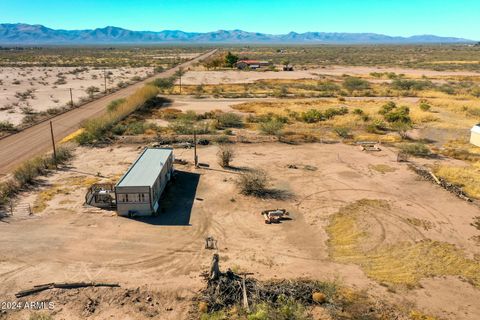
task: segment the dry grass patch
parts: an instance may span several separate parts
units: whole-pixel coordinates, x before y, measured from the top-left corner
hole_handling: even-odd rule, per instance
[[[417,227],[421,227],[425,230],[427,231],[433,228],[434,226],[434,224],[430,221],[422,219],[414,218],[407,218],[406,221],[412,225]]]
[[[476,287],[480,287],[480,263],[467,258],[463,251],[448,243],[429,240],[429,239],[417,242],[406,241],[393,244],[381,244],[370,249],[368,245],[372,240],[368,229],[368,225],[361,222],[367,219],[373,214],[379,215],[390,210],[388,202],[381,200],[370,200],[364,199],[351,204],[343,208],[337,213],[331,217],[327,232],[330,238],[328,242],[330,249],[330,256],[336,261],[344,263],[353,263],[359,265],[369,277],[379,282],[389,285],[405,285],[409,287],[417,286],[422,278],[440,276],[458,276],[464,278]]]
[[[397,169],[393,167],[383,164],[379,164],[377,165],[369,165],[369,167],[370,169],[378,172],[383,174],[388,173],[395,172]]]
[[[439,176],[452,183],[462,187],[465,192],[470,196],[476,198],[480,198],[480,162],[476,162],[470,165],[464,167],[456,166],[438,166],[434,169],[434,173]]]
[[[33,204],[32,211],[35,213],[39,213],[44,211],[48,207],[48,203],[57,195],[61,194],[66,195],[80,188],[86,188],[99,181],[99,179],[95,177],[90,177],[76,176],[63,179],[59,183],[52,186],[46,189],[41,191],[37,196]],[[67,203],[68,200],[62,200],[62,203]]]
[[[40,192],[34,202],[32,208],[33,213],[38,213],[42,212],[47,208],[48,202],[52,200],[56,195],[61,194],[67,194],[69,193],[69,189],[61,186],[56,185]]]

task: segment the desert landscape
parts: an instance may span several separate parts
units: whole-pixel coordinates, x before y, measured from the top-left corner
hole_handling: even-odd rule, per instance
[[[387,63],[376,62],[379,48],[360,47],[356,53],[375,62],[361,65],[318,59],[336,52],[350,58],[347,47],[249,47],[219,47],[182,49],[183,63],[206,52],[202,59],[167,75],[152,65],[111,67],[107,85],[127,94],[118,99],[93,95],[85,107],[102,104],[100,111],[56,142],[56,155],[43,155],[17,163],[14,169],[2,175],[0,233],[0,301],[49,301],[56,307],[46,310],[0,310],[0,319],[410,319],[480,319],[480,147],[470,143],[472,126],[480,122],[480,75],[471,60],[477,47],[449,46],[433,48],[432,67],[427,69],[424,55],[417,55],[417,63],[404,64],[398,57]],[[5,134],[21,124],[27,107],[37,112],[48,111],[54,98],[58,105],[69,103],[69,87],[79,100],[91,85],[102,90],[104,69],[90,66],[53,66],[1,67],[2,91],[0,103],[13,105],[0,112]],[[100,208],[87,204],[90,187],[118,183],[146,148],[173,148],[175,173],[161,196],[159,208],[152,217],[121,217],[114,208]],[[41,284],[100,284],[84,288],[54,288],[18,298],[14,295]],[[244,70],[228,64],[230,57],[269,60],[269,66]],[[270,220],[262,212],[277,209],[285,210],[289,216]],[[215,256],[219,257],[220,278],[211,279]],[[455,59],[466,63],[445,63],[453,47],[457,49]],[[426,48],[413,46],[400,48],[398,55]],[[16,92],[36,88],[25,99]],[[217,242],[213,249],[205,245],[209,236]],[[141,85],[131,78],[152,78]],[[54,85],[60,72],[66,83]],[[387,46],[381,49],[383,55],[393,50]],[[165,70],[175,65],[164,63]],[[176,50],[169,57],[179,57]]]

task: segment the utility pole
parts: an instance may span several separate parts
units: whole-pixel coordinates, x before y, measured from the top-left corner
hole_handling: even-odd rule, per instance
[[[199,167],[198,166],[198,163],[197,148],[196,130],[196,128],[195,127],[194,129],[193,138],[194,142],[193,140],[194,146],[194,160],[195,168]]]
[[[182,69],[183,68],[179,67],[179,85],[180,87],[179,86],[180,94],[179,92],[180,96],[182,92]]]
[[[74,106],[73,99],[72,88],[70,88],[69,91],[70,91],[71,105],[72,109]]]
[[[53,151],[53,156],[55,167],[58,169],[57,163],[57,159],[55,143],[53,131],[53,128],[52,121],[50,121],[50,128],[51,136]]]
[[[104,82],[105,94],[107,94],[107,80],[106,69],[104,69]]]

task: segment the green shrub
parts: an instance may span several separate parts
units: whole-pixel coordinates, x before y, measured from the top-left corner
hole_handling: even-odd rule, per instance
[[[197,85],[195,88],[195,95],[193,95],[197,98],[201,98],[205,91],[203,85]]]
[[[381,107],[378,113],[382,115],[384,115],[389,112],[396,108],[397,107],[395,103],[393,101],[389,101]]]
[[[326,119],[330,119],[338,115],[344,115],[349,113],[347,112],[349,112],[347,107],[342,107],[338,108],[329,108],[324,112],[324,116]]]
[[[353,110],[353,114],[358,115],[364,115],[364,111],[362,109],[358,108],[357,108]]]
[[[411,123],[411,119],[409,115],[409,108],[405,106],[401,106],[401,107],[396,108],[385,114],[384,115],[385,120],[392,123],[394,122]]]
[[[424,102],[422,102],[419,107],[420,107],[421,110],[426,112],[430,110],[431,108],[432,107],[428,104]]]
[[[275,303],[264,303],[258,304],[254,306],[254,311],[249,315],[247,317],[248,320],[268,320],[272,319],[279,320],[306,320],[311,318],[308,315],[305,307],[300,303],[291,298],[288,298],[284,295],[280,295]]]
[[[193,122],[198,120],[201,118],[196,112],[192,110],[189,110],[186,112],[178,115],[178,119],[180,119],[184,121],[188,121]]]
[[[169,128],[178,134],[184,134],[189,135],[194,134],[194,132],[198,134],[208,134],[213,132],[208,122],[194,122],[186,121],[182,119],[178,119],[169,124]]]
[[[130,123],[126,126],[126,130],[125,133],[129,135],[139,135],[144,133],[146,129],[146,124],[145,126],[144,122],[139,121],[135,121],[135,122]]]
[[[106,135],[116,124],[141,107],[149,100],[155,98],[158,93],[158,89],[155,86],[147,85],[138,90],[133,94],[125,99],[126,100],[118,104],[114,110],[103,115],[97,118],[89,119],[83,123],[83,127],[84,131],[76,138],[77,142],[81,144],[91,144],[104,139]]]
[[[287,96],[289,93],[288,88],[285,86],[281,86],[280,88],[274,91],[274,96],[277,97],[282,98],[287,97]]]
[[[315,123],[324,120],[324,116],[322,112],[316,109],[310,109],[305,112],[302,113],[301,116],[302,121],[308,123]]]
[[[350,76],[345,79],[343,84],[344,88],[348,90],[350,92],[356,91],[369,89],[371,84],[367,81],[356,77],[350,77]]]
[[[53,320],[54,318],[50,315],[46,313],[41,313],[38,312],[31,314],[28,320]]]
[[[112,133],[115,135],[123,135],[127,129],[128,128],[124,125],[120,124],[116,124],[112,129]]]
[[[455,93],[455,89],[451,86],[447,84],[443,84],[436,89],[439,91],[445,93],[449,95],[454,95]]]
[[[174,77],[171,77],[167,78],[158,78],[153,81],[152,82],[153,85],[162,90],[167,90],[173,88],[176,80]]]
[[[340,87],[336,84],[332,82],[328,81],[326,82],[322,82],[318,83],[315,89],[318,91],[329,92],[336,92],[340,91]]]
[[[107,105],[107,111],[110,112],[116,111],[119,105],[125,102],[125,99],[123,98],[119,99],[117,99],[111,102]]]
[[[220,113],[216,115],[217,125],[218,129],[229,128],[239,128],[243,126],[242,116],[232,112],[227,112],[229,113]]]
[[[233,54],[229,51],[225,57],[225,65],[228,67],[232,68],[239,59],[239,57]]]
[[[421,80],[419,80],[396,79],[392,81],[391,86],[394,89],[399,90],[410,91],[408,90],[420,91],[425,89],[430,88],[434,85],[429,81]]]
[[[473,95],[475,97],[480,98],[480,87],[474,87],[476,88],[472,88],[470,92],[472,96]]]
[[[15,181],[11,180],[7,180],[7,181],[0,183],[0,206],[3,205],[7,204],[12,197],[18,193],[19,187],[18,183]]]
[[[266,122],[262,122],[259,124],[259,128],[262,133],[269,135],[279,135],[281,134],[285,124],[277,119],[273,119],[271,120]]]
[[[94,94],[101,91],[100,90],[98,87],[94,86],[90,86],[88,87],[87,87],[85,91],[86,91],[87,94],[91,97],[93,97]]]
[[[427,157],[431,155],[431,151],[430,150],[425,144],[419,143],[406,143],[408,144],[404,144],[400,145],[400,150],[410,155],[416,156],[419,157]]]
[[[300,118],[303,122],[310,123],[314,123],[325,120],[330,119],[338,115],[341,115],[348,114],[348,108],[344,107],[339,107],[341,108],[329,108],[327,109],[323,112],[319,110],[315,109],[310,109],[305,112],[302,113]]]
[[[346,127],[336,127],[335,129],[334,127],[334,132],[340,137],[344,139],[350,138],[351,136],[350,129]]]
[[[371,123],[366,126],[366,131],[369,133],[379,134],[383,134],[387,129],[387,128],[385,124],[382,120],[376,119]]]
[[[56,158],[49,156],[40,156],[26,161],[16,168],[13,173],[13,177],[17,182],[20,187],[24,187],[28,185],[34,184],[36,178],[42,175],[44,175],[50,170],[55,168],[55,164],[63,164],[72,158],[73,154],[72,150],[67,147],[61,147],[56,150]]]
[[[15,126],[11,123],[7,121],[0,121],[0,132],[15,132],[16,130]]]
[[[407,135],[408,130],[412,129],[412,127],[411,123],[401,122],[394,122],[391,126],[391,128],[397,132],[398,132],[402,139],[404,139],[408,138],[408,133]]]

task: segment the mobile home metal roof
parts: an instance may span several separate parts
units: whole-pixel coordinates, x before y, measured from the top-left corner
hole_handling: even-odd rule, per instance
[[[480,124],[478,124],[474,126],[473,127],[471,130],[471,132],[480,134]]]
[[[146,148],[133,164],[130,167],[117,184],[116,187],[125,187],[148,186],[152,187],[169,157],[173,153],[173,149],[165,148]]]

